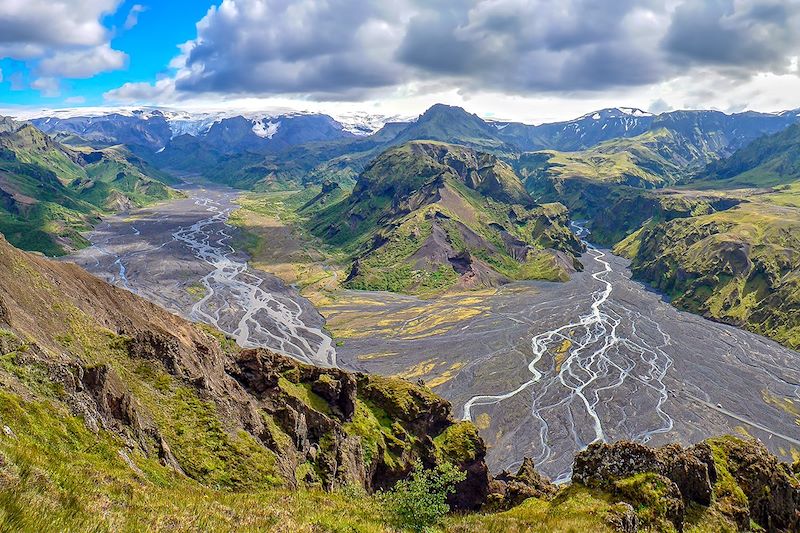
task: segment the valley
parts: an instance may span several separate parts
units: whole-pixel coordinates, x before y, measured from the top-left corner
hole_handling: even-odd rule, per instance
[[[31,123],[3,120],[0,222],[13,225],[8,240],[26,249],[63,257],[55,261],[18,251],[0,238],[0,265],[7,280],[0,288],[0,379],[9,391],[0,413],[12,432],[30,426],[45,447],[65,431],[80,448],[99,438],[119,449],[109,457],[89,456],[91,475],[120,467],[144,486],[198,484],[225,513],[239,513],[221,495],[255,490],[260,501],[284,497],[300,516],[291,524],[304,531],[352,509],[372,514],[346,518],[345,523],[396,524],[400,511],[389,501],[424,477],[453,475],[458,487],[441,508],[467,512],[442,522],[459,530],[507,530],[516,520],[523,529],[551,514],[552,529],[626,530],[741,530],[776,519],[786,531],[797,523],[800,425],[798,181],[798,113],[731,113],[698,111],[651,114],[627,107],[603,110],[566,122],[535,126],[487,121],[460,108],[436,104],[413,121],[373,124],[363,132],[320,114],[201,116],[153,110],[92,117],[40,118]],[[52,475],[53,450],[35,444],[36,456],[22,453],[34,437],[4,432],[0,452],[26,473],[35,459]],[[18,501],[39,497],[35,477],[11,473]],[[39,515],[0,496],[0,509],[16,505],[12,520],[27,525]],[[26,414],[41,402],[56,410],[31,422],[12,407],[22,402]],[[320,496],[329,497],[327,507],[314,513],[296,507]],[[113,520],[159,521],[126,511]],[[748,464],[769,475],[751,484]],[[83,507],[93,498],[75,490]],[[218,523],[242,523],[230,514]],[[168,491],[155,491],[156,506]],[[61,200],[71,212],[53,208]]]
[[[800,0],[587,1],[481,0],[434,2],[219,0],[152,2],[113,0],[0,0],[0,532],[538,533],[800,533]]]
[[[243,254],[230,246],[233,229],[226,223],[239,193],[225,188],[191,187],[184,189],[185,199],[110,218],[87,236],[92,245],[67,258],[110,282],[136,293],[192,320],[207,323],[228,334],[242,347],[269,346],[277,352],[311,364],[336,367],[336,355],[330,339],[322,330],[322,318],[309,302],[275,276],[250,268]]]
[[[236,204],[253,205],[253,198],[229,189],[193,186],[183,190],[188,198],[110,218],[88,237],[94,245],[69,258],[94,273],[189,318],[217,326],[245,346],[262,346],[322,365],[421,380],[452,402],[457,414],[476,423],[488,445],[487,461],[492,471],[518,467],[523,457],[532,457],[540,471],[562,481],[569,476],[573,454],[595,440],[631,439],[649,443],[693,442],[714,434],[733,433],[759,436],[775,454],[789,460],[800,451],[796,430],[798,415],[789,407],[800,400],[800,370],[796,364],[797,353],[763,337],[677,310],[639,282],[632,281],[628,261],[592,245],[580,259],[585,268],[567,282],[525,281],[469,291],[455,289],[432,299],[394,293],[337,289],[334,282],[321,291],[318,280],[337,276],[337,267],[287,253],[282,260],[258,261],[260,267],[282,264],[277,273],[298,284],[318,308],[279,278],[245,265],[246,253],[230,246],[248,242],[235,234],[242,230],[224,224]],[[309,242],[285,240],[295,234],[281,223],[277,206],[268,229],[256,224],[245,209],[235,212],[247,232],[261,233],[263,250],[279,233],[282,250],[308,250]],[[258,205],[271,205],[262,194]]]

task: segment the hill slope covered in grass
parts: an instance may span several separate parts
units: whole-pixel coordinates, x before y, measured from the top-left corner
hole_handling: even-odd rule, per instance
[[[50,255],[59,255],[87,244],[79,232],[90,229],[103,213],[123,210],[170,198],[178,194],[169,186],[175,179],[153,167],[121,146],[111,147],[98,150],[63,146],[29,124],[4,119],[0,128],[0,230],[11,242],[26,249],[40,251]]]
[[[756,140],[730,157],[713,163],[696,175],[696,179],[691,182],[692,186],[707,188],[770,187],[793,184],[800,181],[800,124],[796,124],[776,134],[765,136]]]
[[[606,141],[586,150],[575,152],[546,151],[522,153],[515,165],[526,180],[526,187],[535,192],[543,188],[548,180],[584,179],[604,183],[618,184],[644,188],[655,188],[676,183],[691,171],[719,157],[717,153],[695,144],[685,136],[665,128],[661,128],[630,138],[622,138]]]
[[[794,349],[800,348],[800,233],[800,208],[772,204],[761,200],[746,201],[728,210],[659,222],[652,221],[617,245],[614,251],[632,259],[631,268],[635,276],[647,281],[670,296],[675,305],[710,318],[743,327],[774,339]]]
[[[559,204],[536,205],[512,168],[493,155],[461,146],[431,141],[413,141],[387,151],[373,161],[360,176],[351,194],[343,200],[318,211],[307,223],[312,232],[334,248],[350,255],[354,259],[346,284],[352,288],[431,294],[457,284],[468,287],[494,285],[510,279],[565,279],[578,264],[575,258],[581,251],[581,244],[567,228],[566,210]]]
[[[800,177],[796,161],[800,144],[798,125],[758,140],[726,159],[712,164],[676,194],[689,198],[712,194],[731,201],[735,207],[717,212],[696,213],[692,216],[666,221],[651,220],[641,229],[618,244],[615,250],[632,259],[633,273],[668,293],[676,305],[714,319],[740,326],[770,337],[792,348],[800,348]],[[688,187],[702,187],[702,192],[691,191]]]

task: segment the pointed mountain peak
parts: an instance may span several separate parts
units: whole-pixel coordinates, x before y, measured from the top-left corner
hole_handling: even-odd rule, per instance
[[[477,116],[468,112],[463,108],[440,103],[437,103],[430,107],[419,117],[418,121],[429,119],[442,116],[458,116],[479,118]]]
[[[618,107],[616,108],[605,108],[583,115],[575,120],[580,120],[591,119],[596,120],[617,118],[632,117],[636,118],[643,117],[652,117],[656,115],[638,108],[626,107]]]

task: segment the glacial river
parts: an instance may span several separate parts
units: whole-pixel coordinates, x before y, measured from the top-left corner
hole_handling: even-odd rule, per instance
[[[91,272],[153,301],[192,320],[212,325],[231,336],[243,347],[266,347],[306,363],[329,367],[337,365],[336,352],[330,336],[323,331],[324,320],[310,303],[276,277],[250,267],[246,256],[232,247],[234,229],[228,223],[228,217],[236,207],[237,192],[222,188],[211,189],[193,187],[185,190],[189,198],[137,211],[131,215],[111,217],[88,236],[94,245],[69,258]]]
[[[734,433],[758,437],[774,452],[787,459],[800,448],[800,354],[757,335],[679,311],[630,277],[627,261],[590,245],[581,260],[587,268],[567,283],[529,282],[508,284],[491,293],[452,295],[429,301],[395,294],[345,291],[323,312],[339,334],[335,348],[320,312],[276,276],[251,268],[244,253],[234,248],[234,230],[226,222],[238,196],[234,190],[187,188],[188,198],[109,218],[89,236],[93,246],[69,258],[88,270],[188,318],[217,326],[244,346],[264,346],[309,363],[387,374],[400,374],[430,382],[435,391],[451,401],[458,416],[475,421],[488,445],[487,460],[492,471],[517,467],[524,457],[532,457],[541,471],[559,481],[570,477],[573,454],[596,440],[630,439],[655,444],[677,441],[687,444],[715,434]]]

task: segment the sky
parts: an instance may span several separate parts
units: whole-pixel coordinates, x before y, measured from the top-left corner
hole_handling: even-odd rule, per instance
[[[338,114],[358,111],[389,116],[414,117],[436,102],[461,106],[484,117],[538,123],[572,118],[600,108],[622,106],[660,112],[676,109],[700,109],[776,111],[800,107],[800,0],[125,0],[0,0],[0,107],[5,113],[86,106],[159,106],[192,110],[266,110],[278,107]]]

